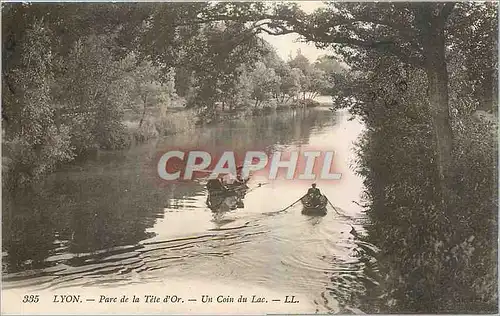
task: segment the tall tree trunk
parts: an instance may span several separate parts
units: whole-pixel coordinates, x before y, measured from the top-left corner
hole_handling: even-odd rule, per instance
[[[434,134],[436,143],[438,171],[441,180],[448,180],[450,175],[450,164],[451,164],[453,140],[450,119],[448,101],[447,72],[437,69],[427,69],[427,76],[429,84],[429,97],[432,122],[434,129]]]
[[[426,59],[425,64],[429,90],[430,113],[433,127],[436,150],[437,168],[441,184],[441,192],[443,200],[447,200],[450,196],[451,165],[452,161],[453,137],[449,112],[448,75],[445,57],[445,47],[444,22],[436,25],[434,29],[428,33],[428,37],[424,49]]]

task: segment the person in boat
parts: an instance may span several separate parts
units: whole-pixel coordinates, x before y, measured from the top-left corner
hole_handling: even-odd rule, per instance
[[[220,193],[224,193],[228,191],[228,189],[224,184],[222,177],[223,176],[219,176],[215,179],[212,179],[208,180],[206,187],[207,187],[208,193],[206,201],[206,203],[210,208],[212,205],[212,201],[213,193],[216,197],[221,195],[218,194]]]
[[[239,184],[244,184],[249,180],[243,178],[242,169],[243,171],[243,166],[239,166],[237,167],[236,178],[236,182]]]
[[[238,166],[236,170],[236,175],[229,173],[223,176],[223,183],[228,186],[230,187],[234,187],[246,184],[247,180],[249,179],[244,179],[242,175],[242,171],[243,167],[242,166]]]
[[[311,187],[308,191],[307,194],[311,196],[311,197],[316,196],[318,197],[322,195],[321,194],[320,190],[316,187],[316,183],[313,183]]]
[[[316,183],[313,183],[311,187],[306,194],[310,197],[314,204],[320,203],[319,202],[319,200],[322,194],[321,194],[320,190],[316,187]]]
[[[207,188],[209,192],[218,191],[224,191],[228,189],[225,186],[221,177],[217,177],[219,178],[207,180],[209,181],[207,183]]]
[[[236,181],[236,177],[233,174],[229,173],[223,176],[222,180],[224,184],[230,186],[234,185]]]

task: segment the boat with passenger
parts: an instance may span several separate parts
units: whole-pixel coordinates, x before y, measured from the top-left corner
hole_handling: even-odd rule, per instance
[[[244,181],[236,181],[229,183],[224,183],[223,179],[219,177],[216,179],[212,179],[207,182],[207,186],[208,194],[206,203],[209,208],[213,211],[219,211],[227,208],[231,210],[244,207],[243,200],[249,187],[246,184],[248,180]]]
[[[327,211],[327,206],[328,200],[326,196],[322,195],[318,197],[313,197],[309,195],[305,195],[301,200],[303,207],[302,214],[307,215],[326,215]]]
[[[308,191],[306,195],[301,198],[301,202],[303,206],[302,214],[309,215],[326,215],[327,211],[326,207],[328,202],[327,197],[321,193],[319,189],[317,188],[314,182],[311,187]]]

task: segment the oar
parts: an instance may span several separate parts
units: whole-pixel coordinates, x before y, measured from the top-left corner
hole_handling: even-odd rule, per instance
[[[279,212],[283,212],[297,203],[303,198],[307,195],[304,195],[301,197],[296,201],[284,209],[279,211]]]
[[[338,215],[341,215],[337,210],[333,204],[332,204],[328,198],[328,197],[325,196],[327,200],[330,205],[331,207],[332,205],[332,207]]]
[[[263,185],[270,184],[268,183],[258,183],[258,185],[256,187],[252,188],[246,192],[248,193],[256,189],[257,188],[259,188],[263,186]]]
[[[353,218],[349,216],[344,214],[341,214],[337,209],[330,201],[327,197],[327,199],[328,203],[330,204],[337,214],[346,218],[351,219]]]

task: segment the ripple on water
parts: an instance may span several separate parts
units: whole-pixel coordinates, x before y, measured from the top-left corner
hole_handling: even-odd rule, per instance
[[[279,212],[301,194],[301,188],[284,185],[270,184],[249,192],[245,199],[245,208],[214,215],[205,205],[206,193],[203,183],[189,184],[190,188],[174,189],[148,217],[154,223],[145,229],[151,238],[131,245],[99,250],[89,253],[70,253],[69,241],[58,235],[54,243],[54,250],[46,262],[53,267],[16,275],[4,275],[4,287],[31,287],[48,288],[132,285],[134,291],[141,287],[148,289],[156,281],[181,277],[181,283],[189,283],[189,278],[203,279],[204,284],[225,284],[233,280],[237,281],[238,286],[229,290],[235,293],[259,283],[269,289],[281,289],[285,293],[299,293],[314,303],[316,311],[340,312],[338,301],[346,302],[351,293],[362,290],[363,284],[374,281],[364,272],[367,265],[373,262],[363,258],[363,254],[375,254],[377,250],[370,245],[358,241],[351,231],[351,225],[358,227],[366,223],[359,210],[352,207],[351,200],[358,199],[359,190],[355,180],[347,174],[345,178],[347,185],[334,192],[327,186],[320,188],[330,197],[343,206],[330,209],[325,217],[306,216],[301,214],[301,208],[299,204]],[[341,130],[339,126],[325,129],[316,125],[307,137],[285,142],[290,146],[305,144],[312,146],[333,144]],[[144,193],[137,188],[137,197],[130,191],[127,196],[134,205],[149,205]],[[355,135],[348,130],[343,135],[350,139]],[[342,145],[338,154],[347,155]],[[135,166],[137,157],[133,157],[131,165]],[[317,116],[324,119],[327,112]],[[326,121],[334,124],[329,116]],[[241,134],[248,134],[246,128]],[[337,117],[339,122],[345,118]],[[306,312],[315,311],[308,308]]]

